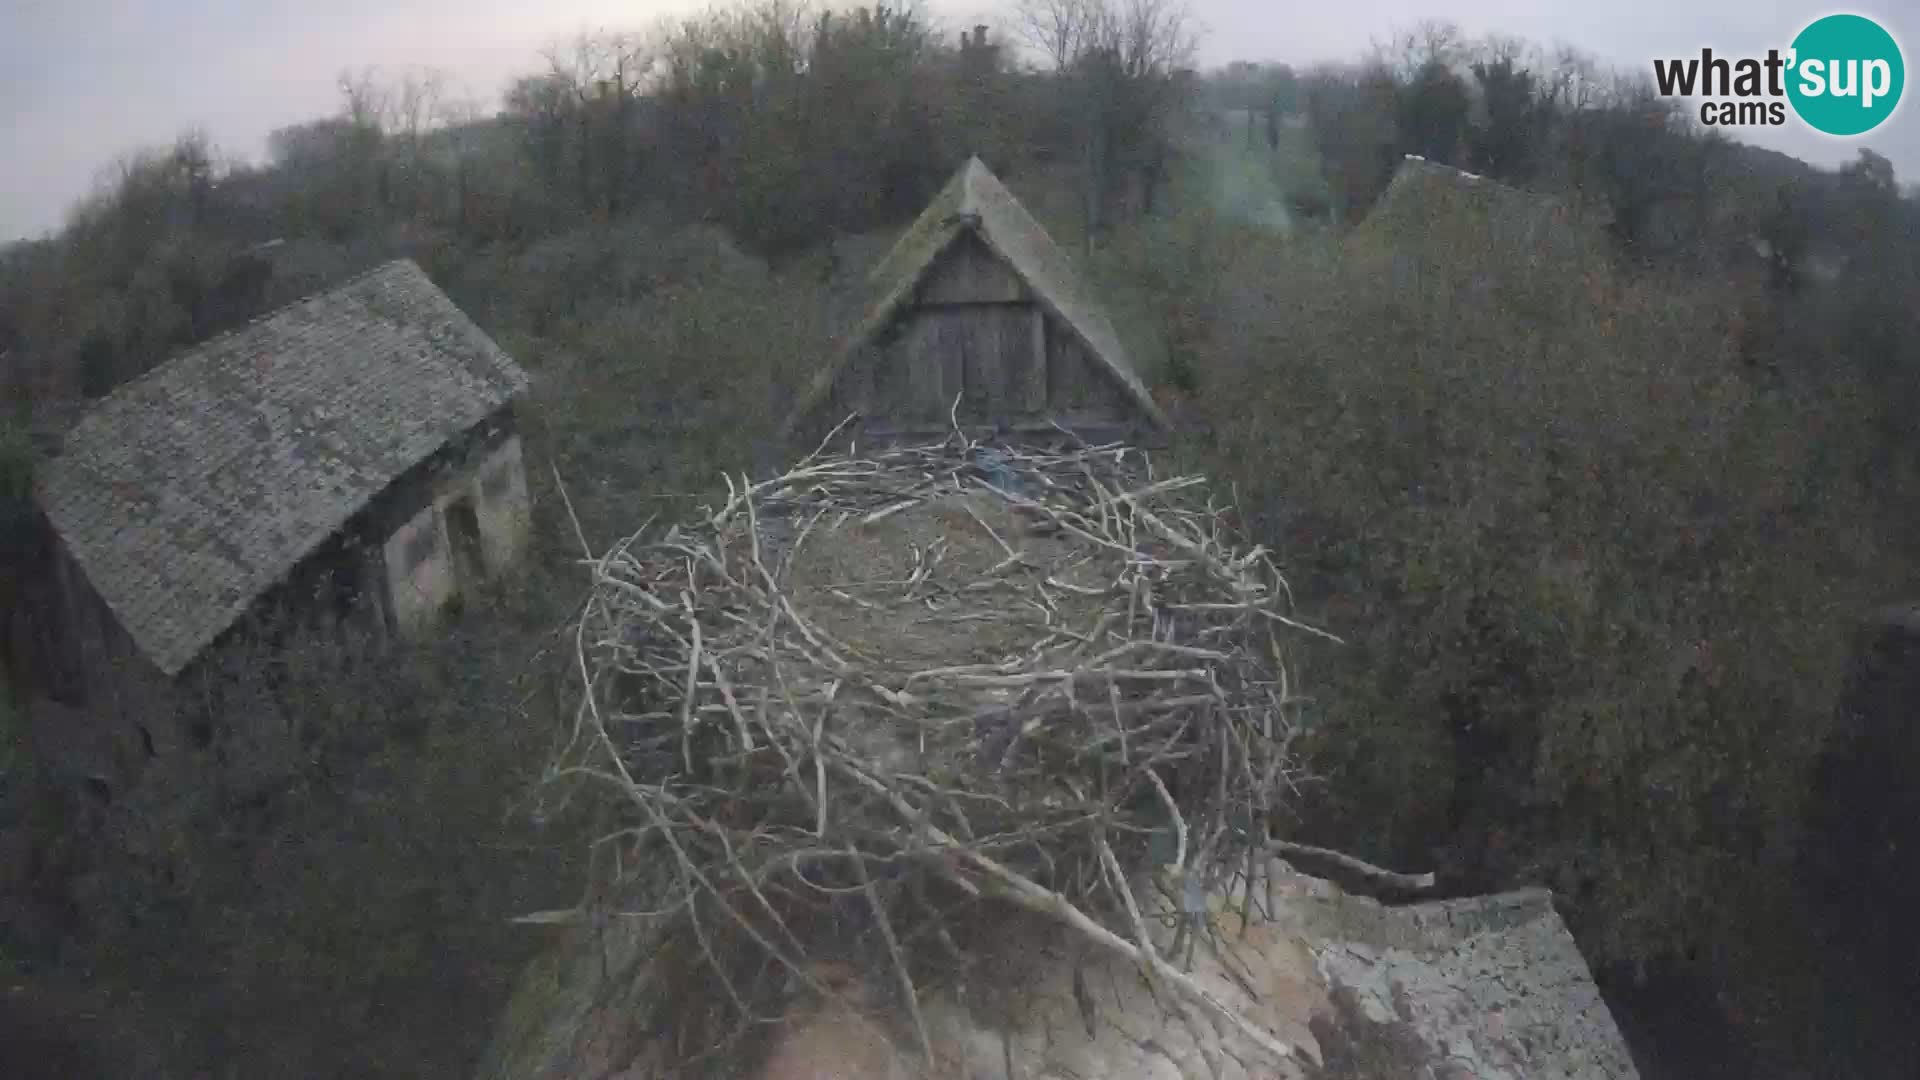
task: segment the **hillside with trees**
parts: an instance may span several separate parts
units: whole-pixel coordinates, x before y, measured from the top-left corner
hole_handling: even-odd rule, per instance
[[[805,9],[776,0],[550,46],[491,112],[451,99],[433,71],[345,72],[337,113],[276,132],[265,164],[232,163],[202,134],[129,156],[53,237],[0,249],[0,531],[11,554],[29,549],[32,472],[79,410],[183,348],[392,257],[411,257],[537,378],[525,420],[538,564],[441,640],[376,655],[317,638],[233,671],[227,708],[272,693],[297,717],[310,766],[265,787],[100,800],[35,751],[33,673],[10,657],[0,715],[0,835],[33,837],[26,871],[0,871],[0,973],[120,1019],[117,1037],[176,1075],[466,1075],[518,969],[546,940],[511,916],[569,903],[590,831],[539,777],[572,695],[564,636],[580,594],[579,539],[600,546],[785,452],[765,435],[830,348],[864,271],[967,155],[981,155],[1098,281],[1155,393],[1183,422],[1170,455],[1235,493],[1246,529],[1279,557],[1304,607],[1348,642],[1297,656],[1316,699],[1310,784],[1284,827],[1299,838],[1439,875],[1456,892],[1551,886],[1652,1077],[1902,1076],[1920,1066],[1911,982],[1881,958],[1912,936],[1847,912],[1849,878],[1808,870],[1808,856],[1851,828],[1816,805],[1849,777],[1828,752],[1844,722],[1861,620],[1913,595],[1920,487],[1920,208],[1871,149],[1835,172],[1705,133],[1644,84],[1578,54],[1426,23],[1347,63],[1195,70],[1196,24],[1173,0],[1028,0],[1001,31],[943,30],[912,9]],[[1408,153],[1503,186],[1490,198],[1393,187]],[[1222,198],[1221,163],[1267,177],[1293,212],[1287,228]],[[1564,208],[1552,244],[1521,243],[1502,216],[1521,204]],[[0,565],[0,610],[28,566]],[[1912,883],[1920,870],[1890,855],[1885,880]]]

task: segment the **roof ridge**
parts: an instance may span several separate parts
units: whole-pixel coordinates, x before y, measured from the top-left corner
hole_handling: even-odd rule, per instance
[[[870,301],[860,320],[840,338],[831,361],[815,373],[786,424],[788,432],[831,393],[833,383],[846,368],[855,350],[865,345],[910,299],[914,288],[944,252],[966,232],[972,231],[994,255],[1026,283],[1035,301],[1084,344],[1091,361],[1120,383],[1122,391],[1158,429],[1172,427],[1127,356],[1125,346],[1081,265],[1054,241],[1043,226],[975,154],[957,170],[869,274]]]

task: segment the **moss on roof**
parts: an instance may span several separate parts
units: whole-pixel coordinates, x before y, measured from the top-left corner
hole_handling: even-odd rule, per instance
[[[409,260],[385,264],[328,292],[297,302],[176,357],[104,398],[68,433],[63,452],[40,470],[36,496],[65,546],[140,649],[163,673],[174,675],[268,590],[398,477],[505,404],[527,386],[528,376]]]
[[[862,317],[831,362],[811,383],[794,416],[796,423],[828,398],[833,382],[856,352],[870,343],[911,299],[917,286],[939,257],[969,230],[1026,282],[1040,303],[1084,343],[1091,357],[1118,380],[1128,396],[1152,422],[1163,428],[1169,426],[1128,357],[1109,319],[1068,257],[978,157],[969,158],[872,271],[868,284],[868,300]]]

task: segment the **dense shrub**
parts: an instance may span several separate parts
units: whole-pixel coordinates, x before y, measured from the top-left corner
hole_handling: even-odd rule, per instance
[[[1911,574],[1909,558],[1860,480],[1871,441],[1850,437],[1872,406],[1859,385],[1840,379],[1787,392],[1743,375],[1719,326],[1730,298],[1692,281],[1617,277],[1600,252],[1547,265],[1490,241],[1484,220],[1435,215],[1462,224],[1405,233],[1369,225],[1330,257],[1305,244],[1245,248],[1220,289],[1202,398],[1213,441],[1193,451],[1237,486],[1257,530],[1275,542],[1348,645],[1309,666],[1327,702],[1316,743],[1328,781],[1312,827],[1392,861],[1440,865],[1460,888],[1542,882],[1558,890],[1596,965],[1650,965],[1698,955],[1749,976],[1798,953],[1776,935],[1792,921],[1789,871],[1809,775],[1845,672],[1850,626]],[[1790,1007],[1761,979],[1742,1000],[1755,1016]]]
[[[182,733],[204,723],[205,746],[169,739],[163,716],[148,721],[162,753],[145,763],[146,779],[101,806],[48,789],[55,830],[41,845],[42,888],[59,888],[75,919],[50,971],[85,971],[97,1009],[142,1032],[148,1065],[158,1075],[197,1075],[214,1066],[248,1074],[439,1076],[468,1072],[519,970],[546,939],[508,921],[521,912],[567,905],[577,895],[582,823],[562,814],[535,825],[531,792],[560,728],[563,666],[538,662],[555,644],[580,588],[555,552],[538,551],[532,565],[450,621],[437,639],[380,647],[350,634],[269,625],[220,647],[176,702]],[[51,974],[36,964],[29,981]]]

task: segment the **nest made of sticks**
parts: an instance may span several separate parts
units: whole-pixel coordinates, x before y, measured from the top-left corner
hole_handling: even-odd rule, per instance
[[[590,560],[594,585],[577,630],[578,661],[586,692],[554,777],[583,777],[619,822],[603,839],[601,896],[688,932],[677,939],[712,995],[695,1011],[688,994],[673,1017],[689,1056],[776,1014],[796,986],[831,994],[814,965],[851,927],[887,962],[912,1035],[932,1055],[917,998],[941,974],[966,967],[968,912],[1006,902],[1063,922],[1094,945],[1124,953],[1201,1005],[1223,1009],[1154,946],[1147,923],[1169,908],[1204,931],[1207,893],[1252,881],[1266,864],[1273,813],[1295,782],[1296,695],[1288,680],[1287,647],[1305,633],[1271,553],[1239,543],[1198,476],[1157,478],[1142,452],[1120,444],[1047,448],[985,445],[957,435],[940,444],[810,455],[784,474],[755,484],[729,478],[727,499],[672,527],[644,529]],[[1286,1048],[1228,1016],[1278,1054]],[[1168,896],[1135,895],[1147,880]]]

